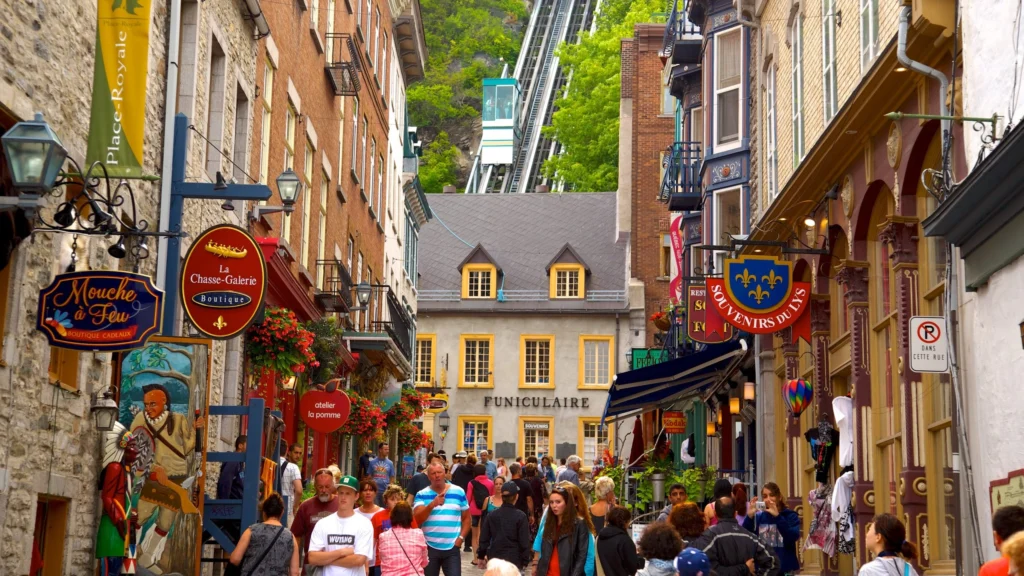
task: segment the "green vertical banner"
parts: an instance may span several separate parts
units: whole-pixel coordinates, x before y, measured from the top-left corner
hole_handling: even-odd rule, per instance
[[[96,53],[87,158],[88,165],[98,161],[103,162],[111,176],[122,178],[136,178],[141,176],[146,105],[150,20],[150,7],[139,0],[98,0],[98,12]]]

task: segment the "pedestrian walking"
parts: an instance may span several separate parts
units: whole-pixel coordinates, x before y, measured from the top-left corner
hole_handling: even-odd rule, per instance
[[[872,522],[868,525],[865,537],[865,548],[873,554],[875,558],[861,567],[858,576],[918,576],[911,563],[917,556],[917,549],[914,544],[906,540],[906,528],[898,518],[890,514],[880,514],[875,516]]]
[[[300,467],[303,451],[302,444],[294,443],[289,446],[284,456],[280,459],[280,463],[283,468],[281,483],[282,496],[287,496],[289,511],[284,517],[286,525],[290,525],[289,516],[292,522],[303,499],[303,481]]]
[[[1019,574],[1019,566],[1024,566],[1024,532],[1018,532],[1012,536],[1002,545],[1001,550],[1002,555],[1007,558],[1009,574]]]
[[[304,556],[308,561],[308,552],[313,531],[317,523],[323,518],[337,513],[339,504],[336,494],[334,474],[327,468],[323,468],[316,471],[313,478],[316,495],[303,502],[297,511],[290,527],[291,532],[297,539],[301,539]]]
[[[692,502],[683,502],[675,506],[669,516],[669,523],[675,528],[683,542],[684,548],[688,547],[694,541],[702,535],[706,528],[704,516],[697,505]]]
[[[488,499],[487,508],[487,513],[493,512],[503,505],[502,494],[501,490],[506,481],[507,480],[501,476],[499,476],[494,479],[493,486],[494,487],[492,496]]]
[[[546,505],[547,497],[549,491],[545,482],[539,477],[536,463],[528,463],[523,470],[523,475],[531,489],[530,494],[533,501],[533,510],[534,526],[538,526],[540,518]]]
[[[368,519],[372,519],[374,515],[383,510],[383,507],[377,505],[378,497],[378,487],[375,481],[368,479],[364,479],[359,482],[359,506],[355,511]]]
[[[483,576],[522,576],[521,571],[513,564],[503,560],[495,558],[487,562],[485,571]]]
[[[426,468],[416,473],[410,480],[407,486],[407,500],[411,507],[414,503],[415,496],[419,491],[428,486],[430,482],[426,472]],[[440,455],[432,452],[427,454],[426,461],[426,467],[435,461],[443,465],[443,461]]]
[[[556,478],[554,469],[552,466],[552,459],[548,456],[543,456],[541,459],[541,468],[542,476],[547,484],[553,484]]]
[[[511,478],[510,482],[516,484],[518,489],[519,497],[515,506],[530,518],[531,526],[535,526],[536,521],[535,508],[537,504],[533,499],[532,493],[533,491],[528,481],[522,478],[522,466],[518,463],[513,463],[510,467]]]
[[[596,576],[596,535],[588,507],[581,489],[568,482],[561,482],[555,486],[567,490],[572,498],[577,512],[577,517],[587,527],[590,537],[588,544],[584,566],[584,576]],[[534,540],[534,551],[539,554],[542,550],[542,532],[538,530]],[[538,525],[542,527],[546,525],[547,511],[545,511]]]
[[[709,558],[712,570],[720,574],[731,570],[740,571],[743,567],[754,576],[773,576],[778,574],[778,561],[772,549],[764,544],[757,536],[738,524],[735,517],[735,506],[731,496],[726,495],[713,502],[718,522],[707,530],[689,546],[702,550]]]
[[[453,484],[445,483],[444,467],[434,462],[427,469],[430,485],[417,493],[415,500],[414,516],[424,533],[428,549],[429,562],[425,570],[425,576],[438,576],[443,569],[445,576],[461,576],[461,562],[460,549],[470,528],[470,520],[469,507],[464,490]]]
[[[576,455],[571,455],[567,460],[565,469],[560,472],[556,478],[556,482],[569,482],[577,486],[580,484],[580,480],[578,472],[581,466],[581,459]]]
[[[395,483],[396,472],[394,464],[388,457],[390,449],[389,445],[382,441],[378,446],[378,457],[369,462],[370,475],[377,487],[377,492],[378,497],[377,504],[382,505],[381,497],[389,484]]]
[[[507,479],[509,474],[505,459],[503,458],[497,458],[497,475],[506,479]]]
[[[412,508],[398,496],[390,513],[390,529],[380,534],[379,551],[381,576],[421,576],[428,563],[428,548],[423,531],[414,526]]]
[[[314,566],[323,566],[322,576],[365,576],[367,563],[373,552],[373,530],[371,522],[363,516],[354,512],[359,486],[358,481],[353,476],[342,476],[336,490],[338,505],[337,513],[326,516],[317,522],[311,535],[307,563]]]
[[[591,518],[596,532],[600,534],[605,525],[607,512],[615,505],[615,487],[614,480],[607,476],[603,476],[596,479],[594,485],[594,492],[597,500],[590,507]]]
[[[487,513],[487,502],[494,493],[493,482],[487,477],[485,464],[477,464],[474,471],[476,475],[470,482],[468,492],[471,520],[471,528],[472,550],[478,547],[482,522]]]
[[[556,486],[549,498],[549,512],[546,517],[541,533],[541,553],[534,576],[583,576],[585,572],[589,530],[585,523],[578,518],[575,504],[570,491],[563,486]]]
[[[683,548],[681,539],[676,531],[670,524],[663,522],[655,522],[646,527],[638,543],[641,555],[647,560],[646,566],[637,572],[637,576],[675,576],[676,572],[675,563],[676,558]]]
[[[715,509],[715,504],[719,499],[727,497],[732,499],[732,484],[726,479],[722,478],[717,480],[713,489],[713,498],[711,502],[706,505],[704,511],[707,527],[715,526],[718,521],[718,516]]]
[[[510,562],[520,570],[526,567],[532,559],[532,553],[530,545],[530,522],[524,513],[515,506],[516,500],[522,496],[516,483],[496,480],[500,486],[501,506],[492,512],[488,513],[482,524],[480,538],[476,548],[477,565],[483,569],[487,560],[497,558]]]
[[[383,533],[391,529],[392,524],[391,519],[391,514],[396,505],[400,502],[405,501],[405,494],[401,487],[393,484],[388,487],[383,496],[385,504],[385,508],[376,513],[371,519],[371,523],[373,527],[374,547],[374,561],[371,565],[371,576],[380,574],[381,562],[379,552],[378,554],[380,538]],[[414,519],[411,524],[412,529],[418,527]]]
[[[679,576],[709,576],[711,572],[710,562],[706,554],[702,551],[695,548],[685,548],[676,558],[675,563],[675,567]]]
[[[485,466],[488,479],[492,481],[498,475],[498,467],[491,457],[491,453],[486,450],[484,450],[479,453],[480,462]]]
[[[979,576],[1006,576],[1010,573],[1009,564],[1009,559],[1006,555],[1001,553],[1001,548],[1006,541],[1019,532],[1024,532],[1024,507],[1013,505],[998,509],[993,516],[992,525],[995,548],[1000,554],[1000,558],[984,563],[979,571]]]
[[[787,507],[777,483],[769,482],[764,485],[761,498],[764,503],[764,510],[756,510],[756,498],[751,501],[747,511],[748,517],[753,519],[752,525],[747,523],[746,527],[755,531],[764,543],[772,547],[780,563],[779,569],[781,574],[792,574],[798,572],[800,568],[796,547],[801,534],[801,522],[798,514]]]
[[[285,529],[281,521],[285,509],[284,502],[280,495],[272,493],[262,503],[263,522],[251,526],[243,532],[230,557],[230,563],[236,566],[241,566],[241,574],[248,576],[300,576],[300,570],[298,546],[293,535]]]
[[[598,534],[595,558],[600,564],[605,576],[632,576],[645,565],[645,561],[637,552],[637,547],[628,531],[632,517],[631,513],[627,508],[620,506],[611,506],[605,516],[605,525]]]

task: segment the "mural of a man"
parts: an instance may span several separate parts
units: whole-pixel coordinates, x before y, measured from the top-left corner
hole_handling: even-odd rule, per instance
[[[180,485],[189,477],[188,463],[197,445],[197,431],[205,425],[204,418],[196,418],[194,424],[190,424],[186,415],[171,412],[171,396],[167,388],[161,384],[143,385],[143,410],[134,416],[131,426],[132,434],[146,434],[151,440],[154,460],[150,478],[144,487],[138,505],[139,523],[144,524],[156,513],[156,523],[141,536],[138,548],[138,561],[140,566],[148,568],[155,573],[160,573],[158,564],[163,554],[168,534],[180,512],[195,511],[194,506]]]
[[[122,424],[114,423],[114,429],[106,433],[104,440],[104,466],[100,475],[99,483],[103,512],[97,534],[96,556],[100,561],[100,576],[120,575],[128,548],[129,539],[136,521],[135,510],[131,510],[131,496],[129,492],[132,481],[130,469],[138,454],[132,436]]]

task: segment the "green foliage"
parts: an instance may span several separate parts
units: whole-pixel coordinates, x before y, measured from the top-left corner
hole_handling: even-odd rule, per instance
[[[306,384],[320,384],[338,376],[341,358],[337,351],[344,345],[342,338],[344,330],[340,322],[334,317],[326,317],[308,322],[303,327],[314,336],[310,349],[320,365],[310,369],[305,379]]]
[[[643,470],[632,475],[632,479],[636,481],[635,502],[619,502],[633,511],[634,515],[646,512],[653,501],[653,485],[651,481],[651,475],[655,473],[665,473],[665,481],[664,488],[666,497],[671,486],[678,483],[686,487],[689,500],[695,502],[705,501],[712,497],[714,484],[717,477],[715,467],[695,467],[684,470],[677,470],[661,461],[652,462]],[[614,480],[617,493],[621,494],[621,488],[626,477],[624,467],[620,466],[604,468],[601,475],[610,477]],[[700,496],[703,487],[704,496]]]
[[[561,66],[572,70],[572,80],[556,101],[557,108],[552,117],[552,125],[544,129],[545,135],[556,139],[563,145],[564,154],[548,158],[543,170],[548,177],[563,179],[570,188],[582,191],[611,191],[617,189],[621,52],[621,38],[632,37],[635,24],[654,21],[654,15],[665,8],[663,0],[606,0],[601,3],[595,32],[583,32],[579,44],[562,44],[558,50]]]
[[[705,501],[713,497],[714,484],[717,478],[715,467],[695,467],[687,469],[683,473],[681,482],[686,488],[689,500],[694,501]],[[703,496],[699,495],[703,486]]]
[[[449,140],[447,132],[441,131],[425,149],[419,169],[419,179],[426,193],[440,193],[446,184],[455,184],[457,180],[458,160],[458,150]]]

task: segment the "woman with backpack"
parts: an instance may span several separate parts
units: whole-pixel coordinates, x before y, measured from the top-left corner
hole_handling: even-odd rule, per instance
[[[470,481],[466,490],[472,522],[472,546],[474,550],[478,547],[483,520],[486,515],[489,499],[494,493],[493,482],[486,476],[486,466],[482,464],[477,464],[473,466],[474,477]]]

